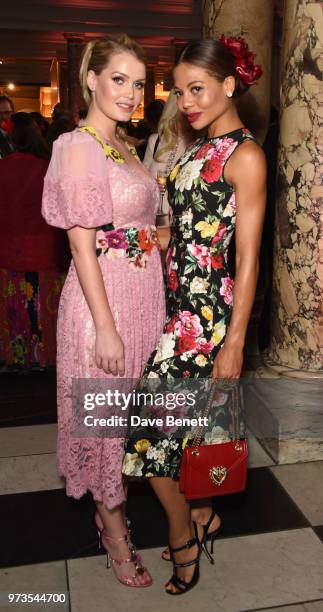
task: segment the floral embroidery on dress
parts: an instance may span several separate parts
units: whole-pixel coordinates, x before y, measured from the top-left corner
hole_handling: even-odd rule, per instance
[[[156,227],[152,225],[148,225],[144,228],[140,229],[133,227],[115,229],[112,223],[97,228],[96,239],[96,256],[104,255],[111,259],[118,259],[126,257],[129,259],[131,267],[135,270],[146,267],[148,259],[152,252],[153,248],[161,249],[158,237]]]

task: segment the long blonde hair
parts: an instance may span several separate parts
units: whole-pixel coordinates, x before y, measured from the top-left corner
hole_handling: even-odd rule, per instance
[[[90,41],[84,48],[81,60],[79,75],[80,82],[82,89],[84,99],[88,106],[91,104],[91,94],[87,82],[88,71],[93,70],[96,75],[99,75],[108,64],[112,55],[121,52],[127,52],[132,54],[141,62],[146,66],[146,57],[144,51],[138,43],[124,34],[120,34],[115,36],[111,35],[98,39]]]
[[[155,161],[161,161],[161,157],[167,152],[173,150],[179,137],[183,138],[187,146],[197,138],[196,133],[183,115],[178,109],[175,95],[172,89],[163,110],[158,126],[158,135],[163,146],[157,148],[157,150],[154,156]]]

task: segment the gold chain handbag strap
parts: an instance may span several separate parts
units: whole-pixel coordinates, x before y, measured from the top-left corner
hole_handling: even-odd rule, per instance
[[[232,389],[233,421],[233,438],[236,443],[235,449],[239,451],[241,450],[240,437],[239,408],[240,404],[239,399],[239,391],[238,387],[239,383],[237,380],[226,380],[221,385],[221,390],[228,390]],[[216,380],[213,380],[207,402],[202,415],[203,423],[205,418],[207,418],[211,409],[215,393],[218,386]],[[203,426],[200,426],[197,430],[192,445],[193,453],[198,454],[198,448],[201,444],[203,433]]]
[[[215,392],[216,384],[216,383],[213,379],[211,386],[211,388],[206,405],[203,412],[202,417],[203,420],[208,417],[212,404]],[[200,426],[197,430],[197,431],[193,440],[192,447],[197,449],[200,445],[202,440],[203,430],[203,426]]]

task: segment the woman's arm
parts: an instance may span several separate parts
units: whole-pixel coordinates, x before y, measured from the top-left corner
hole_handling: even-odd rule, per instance
[[[145,154],[143,161],[144,166],[146,167],[148,171],[151,171],[152,163],[153,165],[154,160],[153,158],[155,145],[158,137],[158,133],[155,133],[150,135],[148,139],[147,146]]]
[[[259,269],[259,254],[266,201],[266,166],[265,157],[262,150],[256,143],[249,141],[240,146],[227,163],[225,174],[226,180],[235,187],[237,208],[236,221],[236,272],[233,296],[233,308],[230,322],[223,346],[220,350],[214,362],[213,371],[213,377],[220,378],[235,378],[240,376],[243,362],[243,350],[248,323],[255,295]]]
[[[98,367],[109,373],[110,372],[115,376],[119,375],[123,377],[125,370],[124,349],[122,341],[116,329],[106,293],[103,279],[100,267],[95,252],[96,246],[95,241],[96,229],[85,229],[78,226],[68,230],[70,246],[75,266],[82,289],[93,318],[96,330],[95,358]]]

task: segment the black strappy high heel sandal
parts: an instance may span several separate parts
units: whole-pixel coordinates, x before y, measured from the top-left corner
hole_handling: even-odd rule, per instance
[[[173,564],[174,572],[167,584],[172,584],[177,590],[175,593],[166,589],[166,593],[173,595],[180,595],[185,593],[192,589],[198,583],[200,575],[199,567],[201,552],[201,543],[198,538],[196,524],[193,522],[195,534],[194,538],[186,542],[183,546],[175,548],[169,547],[171,558]],[[182,563],[176,563],[174,557],[174,553],[191,548],[195,545],[198,545],[198,553],[196,558],[190,561]],[[176,569],[186,567],[192,566],[195,565],[194,572],[191,580],[187,583],[176,575]]]
[[[213,557],[214,545],[214,540],[216,536],[217,536],[221,529],[221,524],[212,532],[208,534],[208,530],[217,513],[214,509],[205,525],[199,524],[199,527],[203,528],[203,533],[202,540],[200,540],[201,545],[201,549],[210,563],[212,564],[216,563]],[[164,556],[164,554],[170,551],[166,548],[162,553],[161,558],[165,561],[170,562],[172,558]],[[210,538],[210,550],[208,550],[207,545],[208,538]],[[194,520],[193,523],[197,524]]]
[[[221,527],[220,526],[215,530],[208,535],[208,530],[216,514],[216,510],[215,512],[214,508],[206,524],[200,525],[203,529],[203,534],[201,542],[200,540],[201,549],[204,553],[211,564],[215,563],[213,556],[214,544],[214,538],[218,533]],[[209,552],[207,545],[208,537],[210,537],[211,544]],[[194,525],[197,524],[193,521]],[[197,531],[197,526],[196,529]]]

